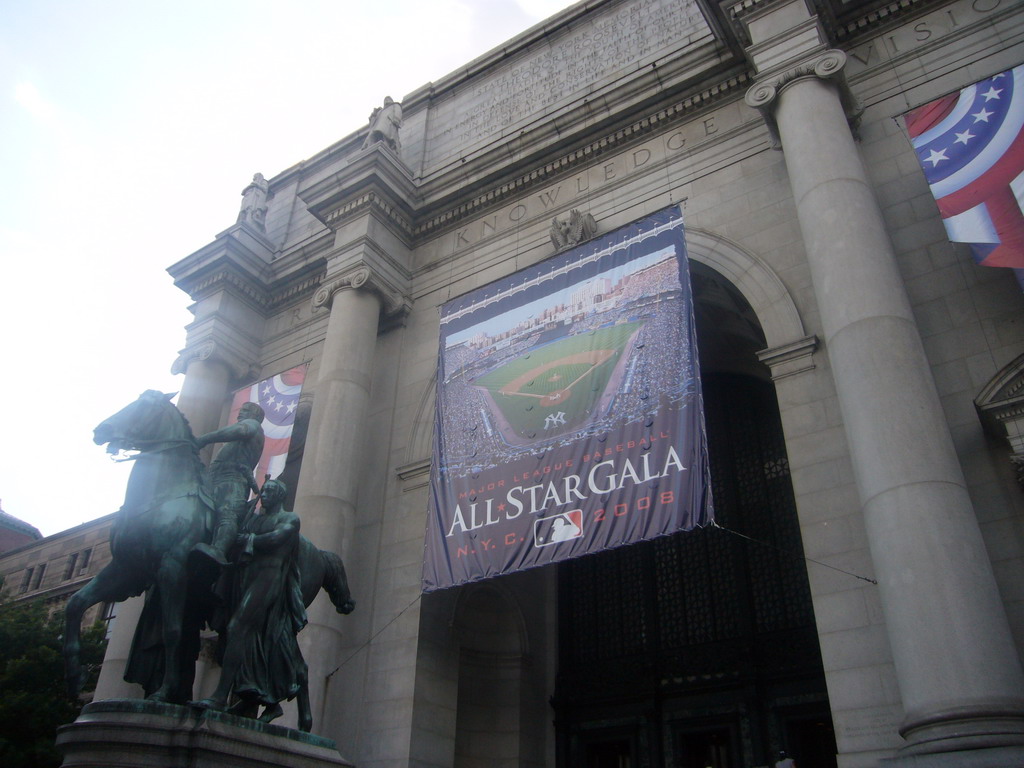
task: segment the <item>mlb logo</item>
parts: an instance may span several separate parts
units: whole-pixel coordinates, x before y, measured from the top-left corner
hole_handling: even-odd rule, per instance
[[[583,512],[579,509],[539,519],[534,522],[534,541],[535,547],[542,547],[578,538],[583,535],[582,526]]]

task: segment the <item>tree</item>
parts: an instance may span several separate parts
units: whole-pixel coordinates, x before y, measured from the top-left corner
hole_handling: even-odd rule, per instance
[[[40,601],[14,603],[0,597],[0,764],[8,768],[43,768],[60,766],[61,757],[54,744],[57,726],[73,721],[81,709],[81,702],[72,700],[65,691],[62,653],[63,611],[49,617],[47,606]],[[82,660],[91,673],[87,685],[90,690],[94,687],[106,645],[104,624],[98,622],[82,633]]]

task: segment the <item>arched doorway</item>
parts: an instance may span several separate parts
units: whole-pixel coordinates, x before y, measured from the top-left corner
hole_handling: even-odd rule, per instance
[[[590,768],[634,768],[652,766],[733,768],[769,764],[782,747],[798,757],[801,768],[835,767],[835,742],[775,390],[754,353],[767,346],[756,317],[744,297],[714,270],[696,263],[692,269],[716,518],[722,527],[745,534],[749,540],[717,528],[684,533],[563,563],[559,575],[559,666],[554,699],[559,765]]]
[[[459,653],[455,731],[454,768],[519,768],[523,756],[520,748],[522,695],[525,636],[519,611],[506,593],[487,584],[476,584],[465,588],[459,598],[452,632]]]

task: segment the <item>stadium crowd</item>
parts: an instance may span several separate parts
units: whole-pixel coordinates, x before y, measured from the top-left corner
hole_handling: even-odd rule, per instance
[[[638,321],[643,323],[626,362],[625,374],[616,380],[618,387],[604,413],[583,432],[597,435],[619,425],[647,418],[663,404],[679,400],[694,389],[696,382],[684,374],[690,369],[692,352],[686,344],[689,315],[682,303],[675,260],[669,259],[623,278],[599,305],[603,311],[574,316],[570,325],[548,323],[546,328],[529,327],[520,336],[481,347],[463,342],[444,351],[444,376],[441,396],[445,460],[450,476],[457,477],[493,467],[548,447],[567,445],[579,439],[579,431],[545,440],[541,434],[531,445],[511,445],[503,439],[497,424],[500,415],[492,414],[487,395],[474,381],[537,347],[620,321]]]

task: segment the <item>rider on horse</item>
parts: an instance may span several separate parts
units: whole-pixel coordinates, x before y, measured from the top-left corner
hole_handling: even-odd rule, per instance
[[[254,479],[253,470],[258,463],[264,446],[264,433],[262,427],[265,412],[256,402],[246,402],[241,406],[236,423],[195,438],[199,448],[212,443],[225,443],[210,466],[209,476],[214,502],[214,534],[211,546],[200,542],[194,549],[222,566],[227,565],[229,551],[234,544],[240,521],[247,510],[250,490],[258,495],[260,491]]]

